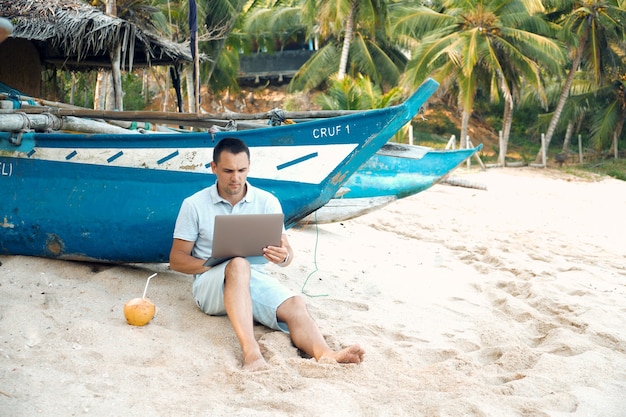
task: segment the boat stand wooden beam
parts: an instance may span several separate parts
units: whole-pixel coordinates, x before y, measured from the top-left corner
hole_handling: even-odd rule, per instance
[[[71,116],[95,119],[143,122],[201,127],[209,128],[215,124],[217,120],[226,121],[231,120],[235,121],[273,119],[279,113],[280,118],[285,120],[294,119],[310,119],[329,118],[362,112],[355,110],[327,110],[294,112],[277,109],[265,112],[249,113],[226,112],[216,113],[190,113],[147,111],[121,111],[97,110],[65,105],[26,96],[19,96],[18,100],[38,102],[42,105],[22,105],[20,109],[12,110],[16,112],[23,112],[29,114],[39,114],[48,113],[60,117]],[[8,94],[0,92],[0,97],[9,98]]]

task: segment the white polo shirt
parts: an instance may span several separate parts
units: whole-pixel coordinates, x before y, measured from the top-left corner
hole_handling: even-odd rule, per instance
[[[246,182],[247,192],[243,199],[234,206],[218,195],[217,183],[198,192],[185,199],[182,204],[175,225],[173,237],[186,241],[195,242],[192,252],[192,256],[202,259],[207,259],[211,257],[214,223],[214,216],[224,214],[250,214],[273,213],[282,213],[282,208],[279,201],[273,194],[253,186]]]

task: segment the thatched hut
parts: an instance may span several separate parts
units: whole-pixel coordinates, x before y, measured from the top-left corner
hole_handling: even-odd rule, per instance
[[[186,62],[192,62],[188,44],[178,44],[161,38],[128,21],[108,15],[96,8],[77,0],[0,0],[0,15],[10,20],[14,28],[10,37],[0,44],[0,80],[29,95],[39,96],[41,88],[41,70],[49,67],[81,71],[91,69],[112,69],[111,52],[116,48],[121,48],[120,69],[129,71],[136,67],[162,65],[171,65]]]

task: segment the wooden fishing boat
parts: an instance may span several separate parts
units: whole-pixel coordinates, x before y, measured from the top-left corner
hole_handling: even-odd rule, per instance
[[[0,179],[3,195],[0,204],[0,254],[30,255],[55,258],[117,262],[167,262],[176,215],[183,199],[216,181],[209,165],[214,144],[225,136],[239,137],[250,146],[252,163],[249,179],[252,184],[271,191],[282,203],[287,228],[327,203],[350,177],[405,124],[409,122],[439,86],[434,80],[426,80],[408,100],[399,105],[326,119],[246,131],[206,133],[84,134],[31,132],[24,128],[39,123],[34,116],[55,119],[50,115],[43,114],[30,116],[11,114],[6,116],[25,118],[21,127],[0,133]]]
[[[342,221],[357,217],[381,208],[399,199],[414,195],[431,187],[439,182],[464,161],[482,148],[482,144],[474,148],[451,150],[439,150],[427,147],[394,143],[387,143],[359,168],[355,174],[351,176],[339,191],[336,197],[300,222],[308,222],[326,223]]]

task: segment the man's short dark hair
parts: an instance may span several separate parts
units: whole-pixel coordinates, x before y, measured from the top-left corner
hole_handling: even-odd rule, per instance
[[[219,161],[221,153],[225,151],[231,153],[235,155],[240,153],[245,152],[249,160],[250,158],[250,152],[248,146],[241,140],[236,138],[228,137],[219,141],[214,148],[213,153],[213,162],[217,164]]]

